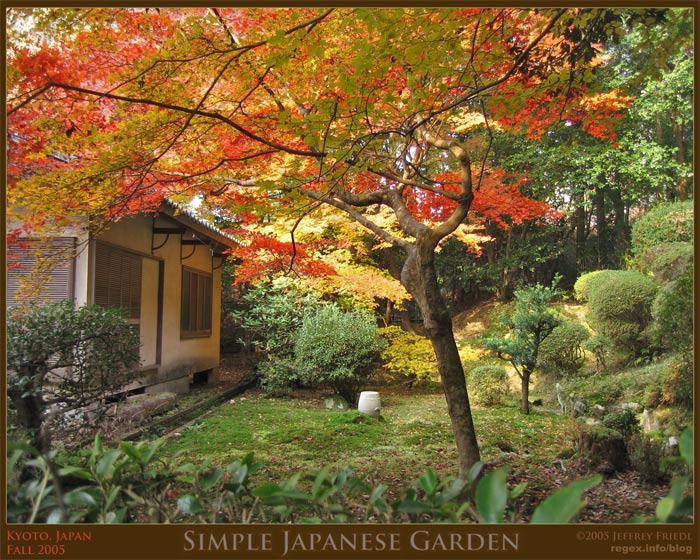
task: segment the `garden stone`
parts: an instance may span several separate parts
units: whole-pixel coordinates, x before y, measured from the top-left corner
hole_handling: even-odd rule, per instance
[[[676,456],[680,454],[679,445],[679,440],[674,436],[670,436],[664,446],[668,451],[672,455],[676,455]]]
[[[430,426],[434,426],[435,424],[436,423],[430,421],[419,418],[415,418],[409,422],[409,425],[417,425]]]
[[[619,406],[623,411],[627,409],[631,410],[633,413],[637,413],[641,411],[642,407],[639,403],[631,402],[627,403],[623,403]]]
[[[652,414],[645,408],[643,412],[642,425],[643,429],[645,433],[647,433],[658,430],[659,426],[658,422],[654,419]]]
[[[573,405],[574,417],[581,416],[586,412],[587,408],[584,402],[580,401],[576,401]]]
[[[348,410],[349,406],[346,400],[342,397],[338,395],[333,395],[335,396],[328,397],[324,399],[324,404],[327,409],[332,410]]]
[[[604,406],[597,404],[592,407],[591,411],[592,415],[596,418],[601,418],[606,415],[606,410]]]
[[[155,414],[164,412],[174,406],[177,398],[177,394],[173,392],[163,392],[161,393],[149,393],[130,396],[122,403],[115,405],[115,413],[120,419],[125,421],[130,424],[141,422],[146,420]]]

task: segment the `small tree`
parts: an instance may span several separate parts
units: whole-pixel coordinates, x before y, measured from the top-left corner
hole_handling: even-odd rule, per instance
[[[10,312],[7,323],[7,343],[8,395],[16,411],[19,424],[26,430],[29,442],[42,454],[47,455],[51,449],[51,423],[56,416],[83,408],[122,388],[134,379],[136,372],[127,369],[138,363],[139,337],[120,311],[93,306],[86,306],[76,309],[70,301],[43,305],[32,305]]]
[[[521,380],[521,405],[520,409],[523,414],[529,414],[529,389],[530,377],[536,366],[540,345],[552,331],[561,321],[556,312],[548,307],[549,302],[559,293],[554,287],[545,287],[538,284],[534,287],[518,290],[514,294],[515,302],[511,315],[501,317],[501,322],[509,331],[503,336],[491,337],[484,340],[485,349],[496,352],[499,358],[510,362],[515,369]]]

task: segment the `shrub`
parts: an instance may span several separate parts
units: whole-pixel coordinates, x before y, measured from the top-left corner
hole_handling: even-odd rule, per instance
[[[662,204],[641,215],[632,225],[632,250],[635,264],[642,270],[649,270],[650,265],[653,260],[655,248],[663,244],[679,242],[694,242],[694,215],[693,200]]]
[[[610,474],[616,472],[624,470],[630,464],[624,438],[618,431],[599,426],[580,425],[577,429],[574,436],[574,447],[577,454],[579,466],[592,470],[599,470]]]
[[[666,477],[666,470],[661,463],[664,458],[663,446],[662,442],[655,438],[652,438],[644,434],[635,434],[628,443],[628,452],[632,468],[639,473],[641,480],[646,483],[655,484],[663,482]]]
[[[693,270],[692,263],[677,279],[668,283],[660,289],[652,305],[651,311],[653,322],[649,329],[649,333],[652,339],[663,347],[670,350],[680,350],[691,349],[693,342],[693,299],[694,293]]]
[[[692,351],[688,351],[675,356],[670,362],[669,367],[664,377],[662,391],[662,401],[664,404],[676,406],[689,410],[693,409],[694,372]]]
[[[438,378],[437,360],[431,343],[427,338],[407,332],[396,325],[380,329],[381,336],[387,341],[387,345],[382,354],[383,365],[388,374],[403,377],[414,377],[418,380],[429,380]]]
[[[692,270],[694,258],[694,247],[692,243],[688,242],[676,242],[674,243],[666,243],[650,248],[648,252],[650,259],[649,271],[661,282],[670,282],[676,280],[690,269]]]
[[[242,298],[242,308],[232,313],[233,318],[243,328],[245,335],[241,342],[250,349],[262,352],[267,356],[281,357],[286,356],[291,357],[293,353],[295,332],[301,327],[305,313],[318,307],[320,303],[315,296],[304,293],[288,282],[262,282],[247,292]]]
[[[574,296],[577,301],[582,302],[587,302],[591,288],[595,283],[603,279],[606,273],[611,272],[608,270],[598,270],[582,274],[576,281],[574,285]]]
[[[603,426],[612,430],[619,432],[626,440],[630,439],[632,435],[641,431],[640,423],[636,415],[629,409],[625,409],[619,412],[612,412],[603,417],[602,422]]]
[[[570,320],[565,320],[556,326],[540,345],[538,355],[538,367],[542,372],[554,374],[558,376],[575,374],[583,364],[585,357],[582,345],[590,336],[588,330],[580,323]]]
[[[469,369],[467,376],[467,382],[469,390],[470,399],[473,404],[480,406],[490,406],[502,404],[504,398],[509,392],[505,367],[500,366],[490,365],[478,365]]]
[[[8,395],[13,404],[20,424],[27,432],[32,445],[43,453],[50,452],[51,423],[70,412],[74,412],[74,421],[80,423],[86,406],[100,402],[106,396],[121,389],[136,378],[139,373],[131,368],[139,362],[139,337],[121,311],[94,306],[75,307],[71,301],[19,308],[9,315],[6,328],[7,342]],[[93,425],[100,410],[93,407],[91,420],[84,418],[83,423]],[[52,406],[43,398],[50,392]]]
[[[380,361],[380,355],[386,343],[380,336],[376,323],[371,316],[363,313],[345,312],[335,305],[326,305],[305,317],[302,325],[297,334],[294,347],[295,360],[302,379],[313,385],[328,384],[351,404],[355,402],[361,388],[374,373]]]
[[[645,348],[647,341],[643,333],[651,320],[651,307],[657,292],[657,286],[651,278],[638,271],[620,271],[608,271],[600,281],[596,281],[590,288],[588,293],[589,317],[593,327],[599,334],[609,339],[616,347],[629,352],[635,357]]]

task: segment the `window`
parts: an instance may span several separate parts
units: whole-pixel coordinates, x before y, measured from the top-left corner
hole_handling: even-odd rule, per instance
[[[125,309],[129,322],[138,329],[140,324],[141,312],[142,258],[137,255],[109,245],[97,243],[95,255],[94,292],[94,303],[105,308],[121,308]]]
[[[199,337],[210,336],[212,331],[212,275],[188,269],[183,267],[182,280],[181,321],[181,337]]]
[[[7,245],[7,301],[9,307],[30,302],[41,303],[68,300],[72,298],[73,275],[76,240],[72,237],[58,237],[46,239],[24,238]]]

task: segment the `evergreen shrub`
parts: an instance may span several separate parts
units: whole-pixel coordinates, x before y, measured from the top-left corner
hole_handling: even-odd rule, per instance
[[[369,315],[361,312],[345,312],[335,305],[325,305],[306,316],[296,336],[294,347],[294,353],[297,370],[304,382],[314,386],[329,385],[349,403],[355,403],[361,389],[373,375],[380,363],[381,353],[387,343],[380,337],[375,320]]]
[[[574,296],[577,301],[582,302],[587,302],[591,288],[597,282],[603,279],[610,270],[596,270],[582,274],[576,281],[574,285]]]
[[[501,366],[484,364],[477,365],[469,369],[467,375],[467,382],[469,393],[471,403],[480,406],[485,406],[487,407],[502,404],[505,397],[509,392],[507,380],[506,369]]]
[[[591,285],[588,296],[589,313],[588,317],[592,326],[598,333],[611,341],[614,346],[629,353],[634,357],[639,356],[646,347],[648,342],[644,332],[652,320],[651,309],[658,287],[652,279],[641,272],[629,270],[607,271],[603,278]]]
[[[585,357],[582,345],[590,336],[588,330],[578,322],[570,320],[565,320],[556,326],[540,345],[538,355],[538,367],[543,373],[553,374],[557,377],[576,373],[583,364]]]
[[[658,205],[635,220],[632,226],[632,251],[635,265],[642,270],[648,270],[650,265],[653,260],[655,248],[663,244],[679,242],[687,242],[692,243],[694,239],[694,213],[693,200],[676,202]]]

